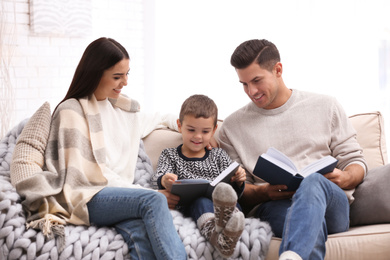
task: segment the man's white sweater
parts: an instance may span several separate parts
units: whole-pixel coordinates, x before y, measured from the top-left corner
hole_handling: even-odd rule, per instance
[[[270,147],[274,147],[289,157],[299,169],[327,155],[331,155],[339,160],[337,168],[343,169],[350,164],[357,163],[366,168],[366,165],[361,148],[356,139],[356,133],[343,109],[336,99],[329,96],[294,90],[290,98],[284,105],[275,109],[263,109],[258,107],[252,102],[227,117],[223,123],[219,135],[219,140],[222,148],[226,150],[232,159],[241,163],[248,172],[252,173],[258,157]],[[247,181],[254,182],[253,175],[249,173]]]

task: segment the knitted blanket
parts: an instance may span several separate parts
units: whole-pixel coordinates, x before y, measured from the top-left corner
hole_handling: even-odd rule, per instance
[[[59,253],[59,239],[47,239],[40,230],[26,229],[26,215],[22,208],[20,197],[11,183],[10,176],[10,165],[17,138],[28,120],[24,120],[12,129],[0,142],[0,259],[129,259],[128,248],[121,235],[117,234],[114,228],[106,227],[65,225],[66,240],[64,249]],[[233,255],[231,259],[264,259],[272,236],[271,228],[268,224],[257,219],[247,218],[245,224],[245,229]],[[208,242],[201,236],[193,219],[184,217],[180,212],[172,210],[173,221],[181,239],[183,240],[189,259],[222,259]],[[146,154],[141,141],[135,175],[135,183],[147,187],[151,187],[150,180],[153,169],[149,158]]]

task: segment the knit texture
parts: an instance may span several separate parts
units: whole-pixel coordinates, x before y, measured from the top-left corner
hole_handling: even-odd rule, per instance
[[[32,229],[25,230],[26,216],[21,205],[21,199],[10,181],[10,166],[13,152],[17,139],[28,120],[23,120],[0,140],[0,259],[129,259],[128,247],[121,236],[113,228],[90,226],[76,226],[69,224],[65,226],[65,247],[61,253],[58,247],[59,239],[49,239],[40,231]],[[268,223],[256,219],[246,218],[245,227],[240,239],[237,244],[235,251],[230,259],[238,259],[253,260],[265,259],[272,235],[271,229]],[[171,212],[176,229],[185,246],[186,251],[190,260],[194,259],[217,260],[222,259],[210,244],[200,233],[194,221],[190,218],[186,218],[179,211],[173,210]],[[135,174],[135,183],[145,187],[150,187],[150,179],[153,170],[150,160],[146,154],[141,142]]]
[[[44,154],[49,134],[51,118],[50,104],[46,101],[33,115],[26,124],[18,139],[15,149],[15,153],[13,153],[13,162],[11,165],[11,170],[14,174],[11,175],[11,181],[14,186],[23,180],[27,179],[36,173],[42,171],[44,163]]]
[[[152,184],[153,188],[162,188],[161,183],[157,182],[165,173],[174,173],[178,175],[178,179],[203,179],[212,181],[224,170],[232,163],[232,161],[226,152],[220,148],[213,148],[211,151],[207,150],[203,158],[189,158],[183,155],[181,151],[182,145],[176,148],[167,148],[162,151],[158,161],[158,163],[155,174],[152,177]]]

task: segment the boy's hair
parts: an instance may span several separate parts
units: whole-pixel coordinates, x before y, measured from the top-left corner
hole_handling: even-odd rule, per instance
[[[196,118],[200,118],[201,117],[206,118],[210,118],[210,117],[214,119],[214,128],[217,124],[218,114],[218,109],[214,101],[208,97],[204,95],[193,95],[191,96],[185,100],[181,107],[179,118],[180,122],[183,123],[184,116],[188,115],[192,115]]]
[[[275,64],[280,61],[280,55],[278,50],[275,45],[271,42],[264,39],[261,40],[255,39],[249,40],[242,43],[236,48],[231,57],[231,65],[237,69],[243,69],[255,62],[262,68],[267,70],[272,71]]]

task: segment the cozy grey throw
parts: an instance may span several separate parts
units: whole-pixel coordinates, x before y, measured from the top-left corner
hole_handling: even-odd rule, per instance
[[[0,259],[129,259],[128,248],[120,235],[112,228],[106,227],[100,228],[93,226],[83,226],[65,225],[65,247],[60,253],[58,247],[59,243],[58,239],[47,239],[41,231],[30,229],[26,230],[26,216],[22,208],[20,197],[10,182],[10,165],[12,158],[12,154],[17,138],[27,121],[23,120],[0,140]],[[265,259],[272,233],[269,225],[256,219],[246,219],[245,229],[233,255],[232,259]],[[179,211],[171,210],[174,224],[186,248],[188,259],[221,259],[210,244],[201,236],[194,221],[190,218],[184,217]],[[135,176],[135,182],[146,187],[150,187],[150,179],[152,172],[151,162],[144,150],[143,143],[141,142]]]

